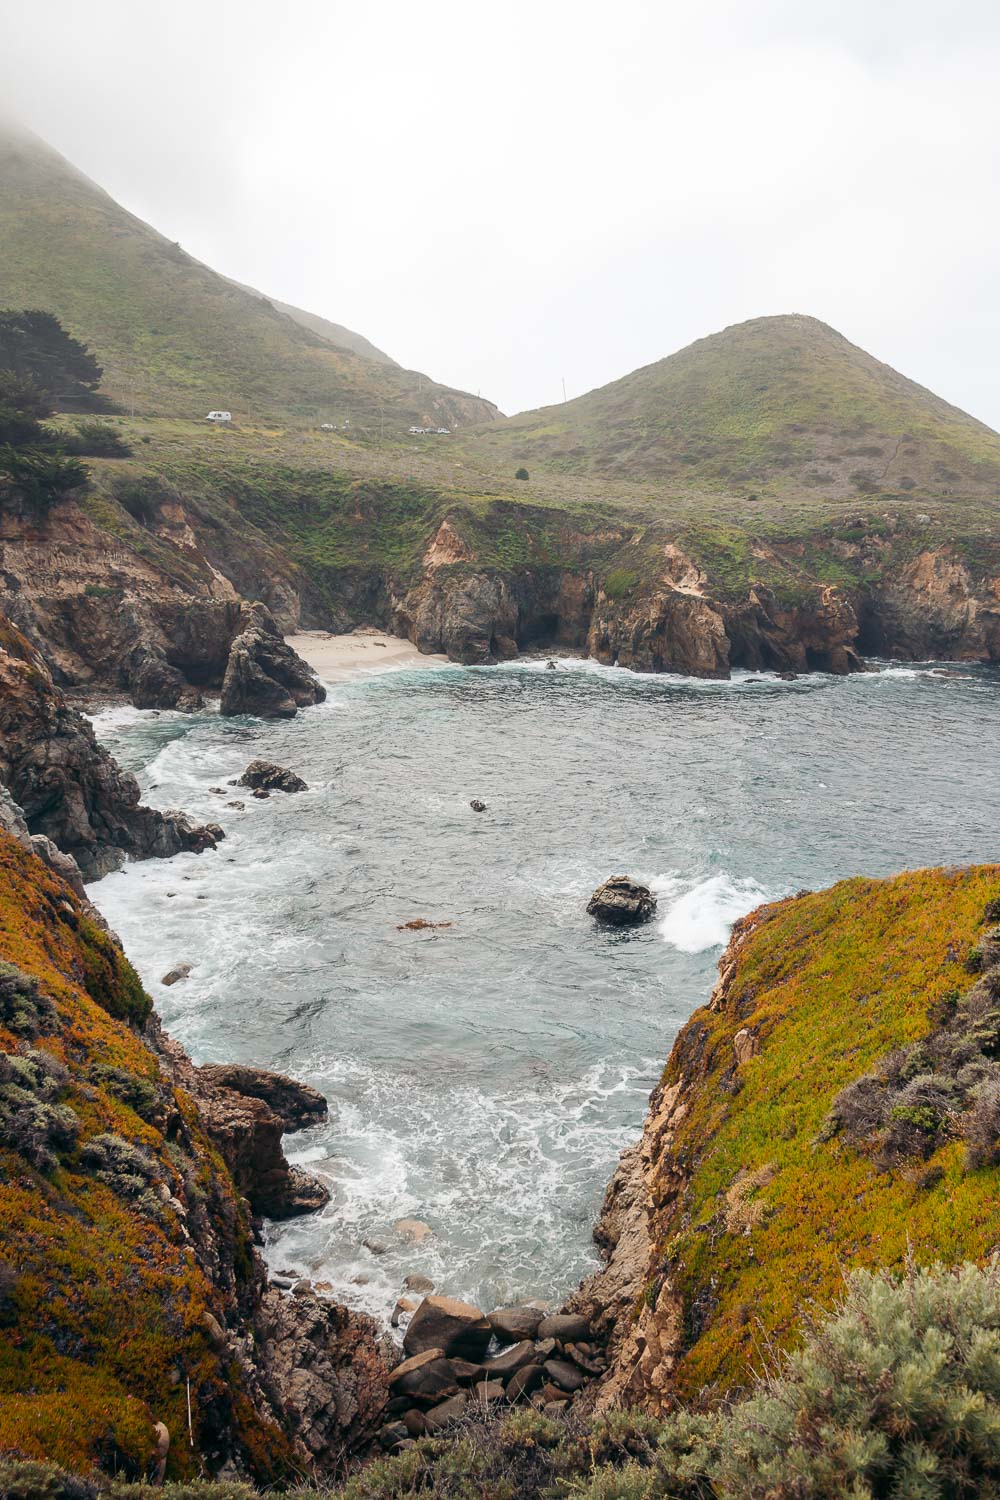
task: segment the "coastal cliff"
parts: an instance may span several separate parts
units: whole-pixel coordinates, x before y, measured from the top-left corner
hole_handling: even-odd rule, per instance
[[[139,858],[212,850],[223,836],[221,828],[196,825],[180,811],[161,812],[141,804],[138,784],[98,742],[90,723],[70,705],[53,681],[47,665],[25,636],[0,614],[0,782],[23,811],[29,833],[47,840],[75,862],[84,879],[96,879],[121,865],[126,854]]]
[[[373,1323],[301,1289],[288,1297],[269,1285],[255,1245],[259,1213],[288,1214],[323,1201],[324,1192],[289,1169],[279,1149],[282,1130],[317,1117],[324,1107],[313,1091],[256,1069],[195,1070],[176,1044],[166,1041],[134,971],[76,894],[33,853],[0,832],[0,1451],[138,1478],[151,1474],[165,1454],[168,1477],[223,1472],[265,1485],[304,1475],[326,1476],[370,1437],[385,1403],[388,1367]]]
[[[642,1139],[625,1153],[608,1190],[597,1234],[608,1261],[572,1301],[606,1338],[610,1367],[585,1398],[599,1410],[631,1404],[661,1414],[683,1401],[739,1391],[797,1340],[804,1307],[828,1309],[842,1292],[844,1268],[985,1262],[996,1247],[995,1201],[1000,1182],[1000,1121],[993,1115],[1000,974],[1000,866],[918,871],[883,881],[858,879],[762,907],[736,924],[710,1001],[682,1028],[650,1105]]]

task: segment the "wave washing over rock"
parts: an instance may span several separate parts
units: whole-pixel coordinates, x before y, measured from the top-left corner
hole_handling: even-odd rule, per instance
[[[521,1298],[559,1299],[598,1263],[591,1227],[620,1149],[635,1137],[676,1030],[708,993],[730,923],[759,902],[854,873],[990,858],[1000,802],[991,749],[1000,726],[995,670],[913,667],[845,678],[739,675],[727,683],[649,676],[563,659],[486,668],[394,671],[334,688],[326,703],[290,722],[118,710],[97,720],[99,734],[140,778],[145,799],[223,823],[228,837],[210,863],[188,854],[109,875],[94,893],[149,985],[165,1023],[197,1060],[259,1063],[303,1079],[330,1100],[330,1120],[293,1138],[293,1160],[317,1173],[332,1195],[322,1213],[268,1228],[270,1265],[326,1283],[341,1301],[387,1319],[409,1273],[487,1309]],[[657,889],[657,918],[638,929],[608,932],[584,914],[599,881],[624,870]],[[258,756],[291,768],[310,790],[258,802],[230,783]],[[167,988],[159,980],[184,963],[191,973]],[[430,1232],[395,1227],[415,1219]]]

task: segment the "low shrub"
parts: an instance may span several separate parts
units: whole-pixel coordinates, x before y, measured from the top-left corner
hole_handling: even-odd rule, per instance
[[[55,1027],[57,1017],[54,1004],[42,991],[38,981],[13,964],[0,961],[0,1024],[18,1036],[32,1038]]]
[[[77,423],[75,428],[63,438],[64,451],[69,454],[82,457],[129,457],[133,450],[113,424],[103,421],[86,421]]]
[[[0,1143],[20,1153],[39,1171],[46,1172],[55,1168],[59,1154],[74,1147],[81,1123],[69,1105],[58,1102],[58,1095],[67,1078],[65,1067],[48,1053],[27,1049],[17,1054],[0,1053]]]

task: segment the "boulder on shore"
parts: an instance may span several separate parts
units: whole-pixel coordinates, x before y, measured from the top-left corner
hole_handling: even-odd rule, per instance
[[[599,920],[610,925],[625,925],[636,924],[646,921],[656,910],[656,897],[650,889],[626,876],[612,876],[596,889],[587,905],[587,912]]]
[[[412,1317],[403,1340],[405,1353],[412,1356],[433,1348],[442,1349],[446,1355],[454,1355],[471,1360],[480,1360],[493,1335],[489,1322],[479,1308],[459,1300],[441,1296],[432,1295],[424,1298]]]
[[[308,790],[308,784],[293,772],[274,763],[256,759],[250,763],[235,784],[250,788],[255,792],[269,792],[275,790],[292,793]]]
[[[514,1344],[535,1338],[540,1323],[546,1315],[543,1310],[524,1306],[513,1306],[498,1309],[488,1315],[491,1326],[495,1336],[501,1343]]]

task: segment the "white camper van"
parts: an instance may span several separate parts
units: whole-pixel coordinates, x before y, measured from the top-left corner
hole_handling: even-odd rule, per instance
[[[232,418],[231,411],[210,411],[207,415],[207,420],[214,423],[226,423],[231,422]]]

